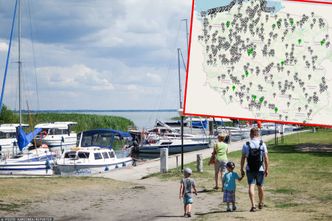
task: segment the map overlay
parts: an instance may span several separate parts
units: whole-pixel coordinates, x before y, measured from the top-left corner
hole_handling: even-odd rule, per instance
[[[210,116],[252,120],[258,120],[294,124],[303,124],[315,126],[332,126],[332,15],[332,4],[313,3],[294,1],[238,0],[229,1],[217,0],[195,0],[192,15],[189,64],[186,84],[184,113],[188,115]]]

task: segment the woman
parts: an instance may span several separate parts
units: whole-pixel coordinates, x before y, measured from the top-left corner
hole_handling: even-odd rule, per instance
[[[227,162],[228,160],[227,156],[228,152],[228,145],[224,142],[226,135],[224,134],[219,134],[218,137],[218,141],[214,146],[214,150],[213,152],[215,156],[215,185],[214,189],[219,189],[219,174],[221,174],[221,179],[223,176],[223,172],[225,171]]]

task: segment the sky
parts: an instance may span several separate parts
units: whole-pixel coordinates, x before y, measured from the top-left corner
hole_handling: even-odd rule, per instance
[[[175,109],[179,107],[177,48],[181,48],[186,60],[186,29],[185,22],[181,19],[190,19],[192,0],[22,0],[22,35],[21,39],[22,73],[22,109],[38,110],[103,109],[113,110],[122,109]],[[2,83],[9,40],[10,30],[14,8],[15,0],[0,0],[0,78]],[[16,111],[18,109],[17,38],[17,29],[15,29],[12,51],[9,62],[9,68],[3,103]],[[181,74],[182,84],[184,88],[185,72],[182,67]]]

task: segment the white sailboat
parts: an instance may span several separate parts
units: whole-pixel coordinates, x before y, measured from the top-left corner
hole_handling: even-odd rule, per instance
[[[53,174],[52,168],[53,166],[53,161],[55,154],[51,152],[47,149],[42,148],[38,148],[33,150],[28,150],[27,147],[29,143],[28,139],[34,136],[39,131],[34,131],[30,134],[26,135],[22,128],[22,106],[21,102],[22,98],[21,79],[21,68],[22,64],[21,59],[21,1],[17,0],[15,4],[14,15],[12,26],[12,33],[14,26],[16,17],[17,17],[18,35],[18,77],[19,99],[19,123],[17,127],[15,127],[17,137],[17,144],[21,151],[18,155],[13,156],[9,158],[6,157],[0,161],[0,174],[11,175],[49,175]],[[8,61],[9,57],[9,52],[6,60]],[[8,51],[10,51],[11,42]],[[2,92],[1,103],[3,96]],[[10,43],[12,40],[10,38]]]

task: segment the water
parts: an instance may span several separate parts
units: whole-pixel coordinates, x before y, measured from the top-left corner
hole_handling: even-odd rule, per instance
[[[116,112],[118,111],[104,112],[85,112],[88,114],[103,115],[107,115],[118,116],[126,118],[132,120],[136,126],[140,129],[146,128],[150,128],[154,126],[157,119],[162,121],[171,120],[171,118],[179,116],[178,112],[174,110],[175,111],[122,111]]]

